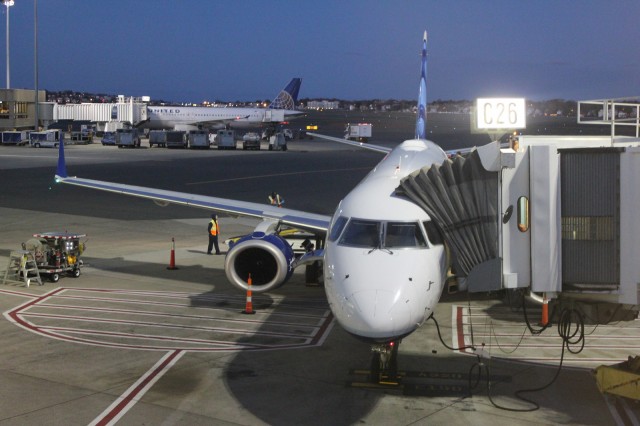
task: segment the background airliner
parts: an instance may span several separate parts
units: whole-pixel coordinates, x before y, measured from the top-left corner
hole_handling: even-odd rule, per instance
[[[372,343],[374,358],[372,364],[380,375],[396,372],[396,356],[401,339],[413,332],[430,316],[439,300],[445,282],[446,256],[441,237],[428,214],[408,199],[394,194],[401,179],[414,171],[426,166],[447,161],[447,154],[434,143],[425,139],[427,36],[425,31],[423,43],[419,100],[415,139],[407,140],[393,149],[332,138],[327,139],[384,153],[385,157],[339,204],[332,217],[262,204],[100,181],[68,176],[64,159],[64,150],[61,144],[56,178],[58,182],[150,199],[161,205],[171,203],[195,207],[233,216],[246,216],[264,219],[253,231],[230,246],[225,261],[225,270],[230,283],[245,291],[250,273],[253,281],[252,290],[258,292],[271,291],[284,284],[298,265],[322,260],[325,289],[332,312],[343,328],[356,337]],[[289,227],[310,232],[316,235],[320,247],[296,259],[292,248],[279,232]]]
[[[275,125],[282,121],[291,119],[304,113],[295,109],[301,82],[301,78],[293,78],[285,88],[277,95],[268,108],[242,108],[208,107],[158,106],[147,106],[148,119],[137,127],[155,130],[168,129],[182,130],[215,129],[231,128],[240,129],[258,128],[264,126]]]

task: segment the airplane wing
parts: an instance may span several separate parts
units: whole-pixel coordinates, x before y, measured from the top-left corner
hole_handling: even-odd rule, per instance
[[[392,151],[392,148],[371,144],[361,142],[357,142],[346,139],[328,136],[315,133],[307,132],[307,135],[309,135],[317,137],[331,141],[340,143],[356,147],[370,150],[382,153],[388,153]]]
[[[236,217],[250,217],[273,221],[284,225],[318,234],[326,234],[332,217],[264,204],[240,201],[221,198],[174,191],[170,191],[152,188],[68,176],[64,156],[64,144],[60,144],[58,167],[55,178],[56,182],[149,199],[160,205],[176,204],[205,209],[209,211]]]
[[[361,142],[357,142],[346,139],[328,136],[315,133],[307,132],[307,134],[313,136],[335,142],[360,148],[371,150],[376,152],[385,153],[385,154],[391,152],[393,148]],[[471,152],[477,148],[475,147],[464,148],[444,151],[447,155],[447,156],[452,157],[458,155],[466,156]],[[508,144],[504,146],[506,148]]]

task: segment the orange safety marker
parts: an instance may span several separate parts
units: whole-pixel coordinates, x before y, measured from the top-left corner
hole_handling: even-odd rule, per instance
[[[548,301],[546,297],[546,293],[543,296],[543,301],[541,319],[541,325],[543,326],[547,326],[549,322],[548,313]]]
[[[252,301],[252,292],[251,288],[252,284],[252,279],[250,273],[247,281],[248,287],[246,299],[246,306],[244,311],[241,312],[244,314],[255,314],[255,311],[253,310]]]
[[[175,270],[179,269],[175,266],[175,240],[173,236],[172,238],[172,247],[170,255],[170,263],[168,267],[166,268],[169,270]]]

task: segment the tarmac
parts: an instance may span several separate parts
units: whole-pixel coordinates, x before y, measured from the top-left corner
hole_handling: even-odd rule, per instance
[[[58,283],[0,285],[0,336],[0,425],[49,424],[55,425],[106,424],[306,425],[547,424],[612,425],[639,424],[640,409],[635,401],[600,394],[591,370],[597,366],[617,363],[638,352],[638,320],[588,328],[585,349],[575,355],[565,350],[562,368],[558,370],[564,347],[555,326],[536,336],[528,333],[519,304],[500,293],[470,297],[466,294],[444,295],[435,312],[444,343],[455,347],[461,343],[484,347],[485,357],[446,348],[431,320],[401,343],[399,354],[402,382],[379,387],[366,380],[371,356],[368,345],[350,336],[333,320],[322,287],[305,285],[303,271],[296,272],[288,283],[271,293],[252,295],[253,315],[243,314],[247,297],[231,286],[224,275],[224,256],[206,255],[207,212],[140,204],[136,200],[69,187],[47,189],[40,186],[53,176],[54,150],[0,147],[0,166],[5,197],[0,202],[0,271],[6,265],[9,253],[36,232],[66,230],[88,234],[80,277],[63,277]],[[240,190],[250,200],[271,191],[273,184],[256,165],[286,170],[301,184],[319,178],[311,172],[327,168],[313,159],[337,153],[358,170],[374,159],[341,148],[294,142],[286,153],[148,150],[129,152],[95,144],[68,149],[69,164],[83,177],[127,181],[129,177],[118,172],[128,163],[132,181],[163,187],[162,177],[148,175],[147,166],[172,161],[186,164],[172,179],[196,190],[199,176],[185,177],[198,169],[199,161],[253,164],[242,173],[263,176],[248,187],[237,181],[224,191],[237,196]],[[221,217],[222,239],[250,232],[256,221]],[[68,206],[74,196],[83,201],[83,208]],[[170,268],[173,237],[176,270]],[[335,184],[320,190],[339,192]],[[302,169],[295,169],[301,158],[307,159]],[[50,169],[48,179],[35,177]],[[538,319],[539,309],[528,314]],[[38,209],[33,200],[44,200]]]

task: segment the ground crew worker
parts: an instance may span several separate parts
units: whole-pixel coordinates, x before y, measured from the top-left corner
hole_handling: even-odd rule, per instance
[[[277,205],[277,207],[282,207],[282,204],[284,204],[284,200],[279,194],[274,191],[268,197],[271,205]]]
[[[216,250],[215,254],[218,255],[220,254],[218,243],[218,237],[220,230],[219,225],[217,221],[217,217],[216,213],[211,215],[211,220],[208,225],[208,230],[209,240],[207,254],[212,256],[212,249],[215,245],[215,250]]]

